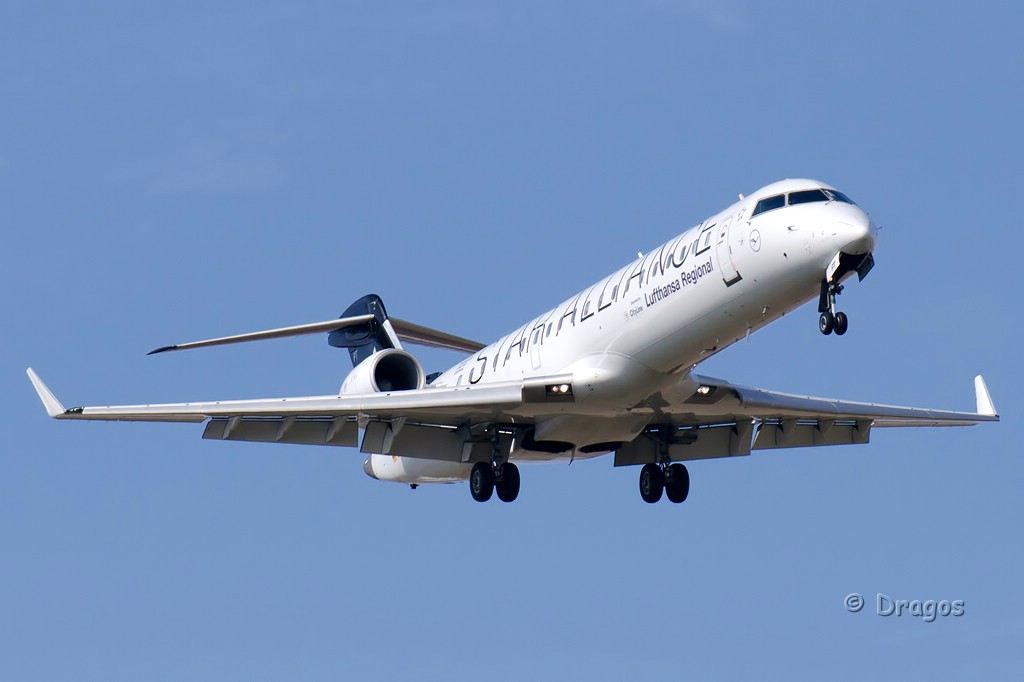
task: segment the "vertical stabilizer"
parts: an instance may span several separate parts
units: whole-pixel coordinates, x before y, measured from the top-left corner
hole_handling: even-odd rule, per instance
[[[348,349],[354,367],[375,352],[392,348],[402,349],[402,345],[388,318],[382,299],[377,294],[369,294],[358,299],[349,306],[341,317],[346,318],[365,315],[373,315],[373,319],[361,324],[332,331],[327,339],[330,346]]]

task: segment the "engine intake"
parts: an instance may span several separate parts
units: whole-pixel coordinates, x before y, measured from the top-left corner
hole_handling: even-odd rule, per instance
[[[395,349],[388,349],[373,354],[358,364],[348,375],[342,385],[340,394],[359,394],[363,393],[404,391],[422,388],[425,384],[425,375],[421,364],[413,355],[403,350]]]

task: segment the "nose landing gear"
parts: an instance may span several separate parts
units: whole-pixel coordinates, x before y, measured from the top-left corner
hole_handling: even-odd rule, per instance
[[[828,335],[834,332],[838,335],[842,335],[846,333],[849,324],[848,317],[845,313],[836,310],[836,303],[835,299],[845,288],[841,285],[823,280],[821,286],[821,294],[819,300],[819,329],[823,334]]]

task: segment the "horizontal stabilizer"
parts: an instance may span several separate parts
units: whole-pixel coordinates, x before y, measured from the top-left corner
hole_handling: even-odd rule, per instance
[[[161,347],[147,353],[150,355],[170,351],[182,350],[237,343],[335,331],[358,325],[365,324],[374,320],[375,316],[371,314],[367,314],[346,318],[338,318],[331,320],[230,336],[172,345]]]
[[[149,355],[167,352],[246,342],[320,333],[328,333],[365,325],[377,319],[373,313],[318,322],[184,343],[165,346],[149,351]],[[471,353],[486,347],[482,343],[395,318],[389,320],[399,338],[410,343]]]
[[[486,346],[482,343],[433,329],[392,317],[390,321],[400,339],[410,343],[471,353],[481,350]]]

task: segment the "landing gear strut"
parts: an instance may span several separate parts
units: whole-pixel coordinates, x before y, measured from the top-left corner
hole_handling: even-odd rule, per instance
[[[844,335],[848,328],[848,318],[845,313],[837,311],[835,298],[844,290],[842,285],[823,280],[821,286],[821,294],[819,300],[819,329],[823,334],[828,335],[834,332],[838,335]]]
[[[681,463],[665,463],[660,464],[650,463],[643,466],[640,473],[639,482],[640,493],[643,500],[648,503],[655,503],[659,501],[664,493],[671,503],[680,503],[685,501],[688,496],[690,480],[687,468]]]

